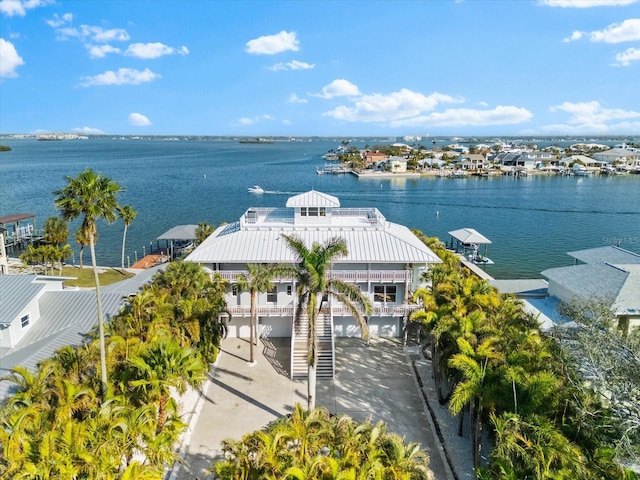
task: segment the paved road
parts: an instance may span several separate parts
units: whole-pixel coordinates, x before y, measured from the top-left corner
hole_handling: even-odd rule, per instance
[[[199,412],[183,454],[184,462],[174,473],[173,478],[179,480],[210,479],[214,477],[206,472],[215,461],[221,459],[221,441],[226,438],[240,439],[244,434],[261,428],[270,422],[291,412],[295,403],[306,404],[306,381],[293,381],[288,378],[289,347],[279,339],[263,340],[256,349],[257,365],[248,365],[249,347],[247,340],[230,338],[223,341],[221,355],[210,377]],[[420,442],[431,458],[431,466],[437,480],[447,480],[453,477],[443,458],[440,443],[437,439],[412,369],[409,357],[397,339],[372,339],[370,347],[361,340],[339,338],[336,342],[336,377],[331,380],[317,380],[317,404],[326,407],[332,413],[346,413],[356,420],[386,421],[389,431],[398,432],[408,442]]]

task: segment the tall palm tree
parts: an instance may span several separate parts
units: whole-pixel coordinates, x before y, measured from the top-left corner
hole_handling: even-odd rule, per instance
[[[122,245],[121,260],[121,268],[125,269],[124,268],[125,247],[126,241],[127,230],[129,225],[133,222],[136,217],[138,212],[131,207],[133,206],[127,205],[118,208],[118,213],[124,224],[124,228]]]
[[[197,225],[195,233],[197,245],[204,242],[204,240],[214,232],[215,228],[214,226],[205,222],[202,222]]]
[[[308,353],[307,361],[308,367],[308,409],[312,411],[315,407],[316,374],[318,359],[318,340],[316,334],[316,322],[320,315],[325,298],[332,297],[346,306],[350,311],[364,338],[368,340],[369,332],[364,315],[370,315],[372,310],[371,302],[362,292],[357,285],[345,282],[337,278],[329,278],[329,271],[336,258],[346,256],[348,252],[346,241],[341,238],[333,238],[326,241],[324,245],[314,242],[310,250],[304,243],[302,239],[294,235],[283,235],[282,235],[298,258],[298,262],[295,268],[297,302],[295,316],[295,322],[299,326],[304,314],[308,317],[309,326],[307,339]]]
[[[93,271],[96,287],[96,294],[101,356],[101,372],[102,390],[103,396],[107,391],[107,375],[104,333],[104,319],[95,251],[95,239],[97,231],[97,220],[103,220],[110,224],[116,220],[119,207],[117,200],[117,194],[123,191],[122,187],[110,178],[97,174],[91,169],[87,169],[76,177],[66,176],[67,185],[63,189],[54,191],[55,198],[55,205],[61,212],[62,218],[69,222],[82,216],[81,229],[85,238],[89,239]]]
[[[254,344],[256,341],[256,334],[255,334],[257,322],[256,305],[257,293],[264,292],[273,288],[273,278],[286,271],[292,270],[276,264],[247,264],[247,273],[242,273],[237,276],[236,283],[237,288],[242,291],[248,291],[250,295],[250,363],[255,364],[254,349]]]

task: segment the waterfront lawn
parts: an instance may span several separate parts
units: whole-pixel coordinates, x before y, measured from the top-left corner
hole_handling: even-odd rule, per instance
[[[64,266],[62,272],[62,276],[69,277],[76,277],[75,279],[64,281],[64,287],[70,287],[91,288],[95,287],[95,284],[92,267],[86,267],[82,268],[71,266]],[[99,280],[101,286],[107,285],[133,277],[134,274],[121,269],[99,267]]]

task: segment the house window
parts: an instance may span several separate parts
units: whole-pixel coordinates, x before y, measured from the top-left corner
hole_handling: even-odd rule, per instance
[[[300,212],[300,216],[306,217],[307,215],[307,207],[301,207]]]
[[[287,296],[291,296],[292,294],[292,287],[291,285],[287,285],[286,290],[286,292]]]
[[[232,288],[232,296],[238,296],[239,291],[239,287],[237,285],[233,285]]]
[[[312,217],[317,217],[318,215],[318,207],[308,207],[308,216]]]
[[[319,216],[324,217],[326,216],[326,207],[320,207],[319,210]]]
[[[24,328],[28,326],[30,321],[30,318],[28,314],[21,318],[21,327]]]
[[[376,302],[387,303],[395,303],[396,301],[397,288],[396,285],[379,285],[374,287],[374,298]]]
[[[274,287],[274,288],[268,291],[267,292],[267,303],[277,303],[277,287]]]

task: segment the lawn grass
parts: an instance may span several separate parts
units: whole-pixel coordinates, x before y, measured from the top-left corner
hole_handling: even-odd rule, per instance
[[[76,279],[64,281],[64,287],[70,287],[91,288],[95,287],[95,283],[92,268],[82,268],[71,266],[64,266],[62,272],[62,276],[69,277],[76,277]],[[135,274],[120,269],[99,267],[99,280],[101,286],[107,285],[133,277]]]

